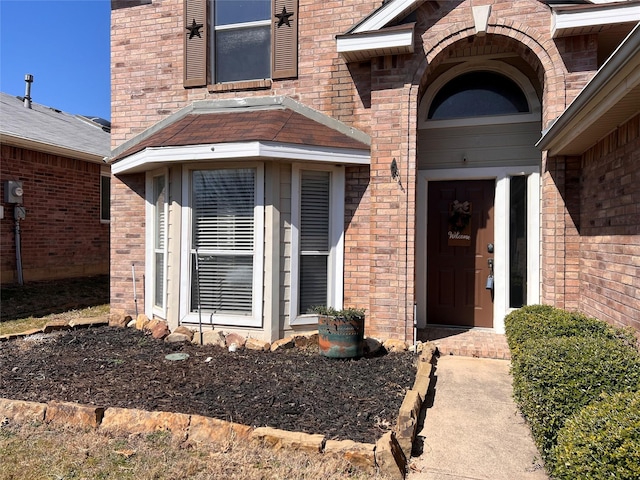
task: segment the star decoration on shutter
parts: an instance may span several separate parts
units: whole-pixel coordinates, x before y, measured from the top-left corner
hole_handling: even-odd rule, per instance
[[[202,39],[200,30],[203,26],[203,24],[197,24],[195,20],[196,19],[193,19],[192,24],[187,26],[186,29],[189,30],[189,39],[191,39],[195,36],[196,36]]]
[[[279,21],[277,25],[278,28],[285,24],[290,27],[291,27],[290,20],[289,22],[290,17],[294,15],[294,13],[292,12],[287,12],[286,10],[286,6],[283,6],[282,13],[273,15],[279,19]]]

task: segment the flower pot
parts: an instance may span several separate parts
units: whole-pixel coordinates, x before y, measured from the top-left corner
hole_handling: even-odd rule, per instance
[[[322,355],[332,358],[357,358],[363,355],[364,333],[364,317],[352,316],[348,318],[338,316],[318,315],[318,336],[319,350]]]

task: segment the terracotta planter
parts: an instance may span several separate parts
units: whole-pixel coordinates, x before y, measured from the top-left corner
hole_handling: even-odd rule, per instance
[[[318,315],[319,350],[322,355],[332,358],[357,358],[363,355],[364,335],[364,317],[354,317],[348,318],[323,315]]]

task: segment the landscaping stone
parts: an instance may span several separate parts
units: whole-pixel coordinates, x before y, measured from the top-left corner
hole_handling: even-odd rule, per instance
[[[106,430],[116,432],[123,432],[131,434],[145,434],[152,433],[156,431],[168,431],[182,440],[186,440],[189,423],[189,415],[169,412],[152,412],[135,409],[128,409],[113,407],[105,409],[104,414],[100,428]]]
[[[94,405],[84,405],[68,402],[62,402],[52,401],[47,404],[45,419],[46,423],[52,423],[65,426],[68,425],[83,427],[97,428],[102,420],[105,409]]]
[[[375,453],[376,464],[381,472],[393,479],[400,480],[405,480],[407,465],[407,460],[393,432],[387,432],[376,442]]]
[[[290,349],[296,347],[294,338],[290,337],[286,338],[285,338],[274,341],[271,345],[270,350],[273,352],[283,349]]]
[[[410,459],[413,441],[415,437],[418,423],[420,411],[422,404],[422,399],[418,392],[414,390],[409,390],[406,394],[400,409],[397,423],[395,431],[397,440],[406,458]]]
[[[99,316],[97,317],[77,318],[70,320],[68,324],[72,328],[91,327],[95,327],[99,326],[108,325],[109,321],[107,316]]]
[[[142,313],[137,316],[135,326],[136,329],[142,331],[150,321],[148,317],[143,313]]]
[[[24,424],[32,422],[40,422],[44,421],[47,405],[43,403],[32,402],[28,401],[15,400],[0,398],[0,419],[8,418],[13,423],[20,424]]]
[[[163,339],[167,337],[171,333],[167,323],[163,321],[156,321],[156,324],[150,327],[149,329],[152,337],[156,339]]]
[[[175,343],[190,342],[191,340],[188,336],[181,333],[176,333],[174,332],[165,337],[164,341],[167,343]]]
[[[225,336],[225,347],[229,347],[233,344],[234,344],[239,348],[243,348],[246,342],[246,338],[236,333],[231,333]]]
[[[248,440],[253,429],[248,426],[199,415],[191,415],[188,433],[188,440],[193,442],[213,444],[214,443],[224,443],[233,440]]]
[[[115,313],[109,315],[109,326],[114,327],[121,328],[125,328],[130,321],[132,320],[132,316],[121,314]]]
[[[349,440],[327,440],[324,449],[324,454],[336,455],[340,456],[355,466],[362,469],[370,469],[375,468],[375,445],[368,443],[360,443]]]
[[[55,331],[64,330],[68,330],[71,328],[68,324],[67,320],[61,319],[55,319],[57,320],[52,320],[47,323],[43,329],[43,333],[50,333]]]
[[[416,375],[412,389],[417,392],[420,396],[422,402],[425,401],[428,390],[431,380],[431,374],[434,366],[430,363],[420,362],[418,364]]]
[[[245,348],[252,350],[263,351],[269,351],[271,346],[272,345],[268,342],[250,337],[245,341]]]
[[[184,335],[188,337],[188,341],[192,341],[194,336],[194,331],[184,326],[179,326],[171,333],[176,333]]]
[[[364,353],[366,354],[373,355],[375,354],[382,349],[382,343],[374,338],[373,338],[368,337],[364,339]]]
[[[323,451],[324,436],[319,434],[311,434],[281,430],[269,427],[259,427],[251,432],[251,439],[260,440],[271,447],[276,449],[285,448],[310,452],[319,453]]]
[[[225,347],[225,336],[223,332],[219,330],[207,330],[203,332],[203,344],[208,345],[215,345],[219,346],[223,348]]]
[[[383,342],[384,348],[389,352],[398,352],[407,351],[408,347],[407,343],[401,340],[395,339],[389,339]]]

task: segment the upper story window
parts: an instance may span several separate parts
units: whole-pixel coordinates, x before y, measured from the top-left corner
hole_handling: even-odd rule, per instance
[[[255,88],[269,86],[272,79],[292,78],[297,76],[297,46],[298,0],[185,0],[184,62],[184,87],[218,86],[234,88]]]
[[[441,120],[482,116],[509,115],[529,112],[530,108],[524,93],[514,81],[503,75],[489,71],[474,71],[459,75],[443,86],[436,94],[430,106],[427,118],[431,120]]]
[[[237,0],[231,1],[211,0],[213,8],[209,8],[210,14],[209,24],[214,26],[214,34],[209,36],[210,46],[209,50],[211,57],[210,61],[211,75],[215,83],[271,78],[271,20],[271,0]]]

